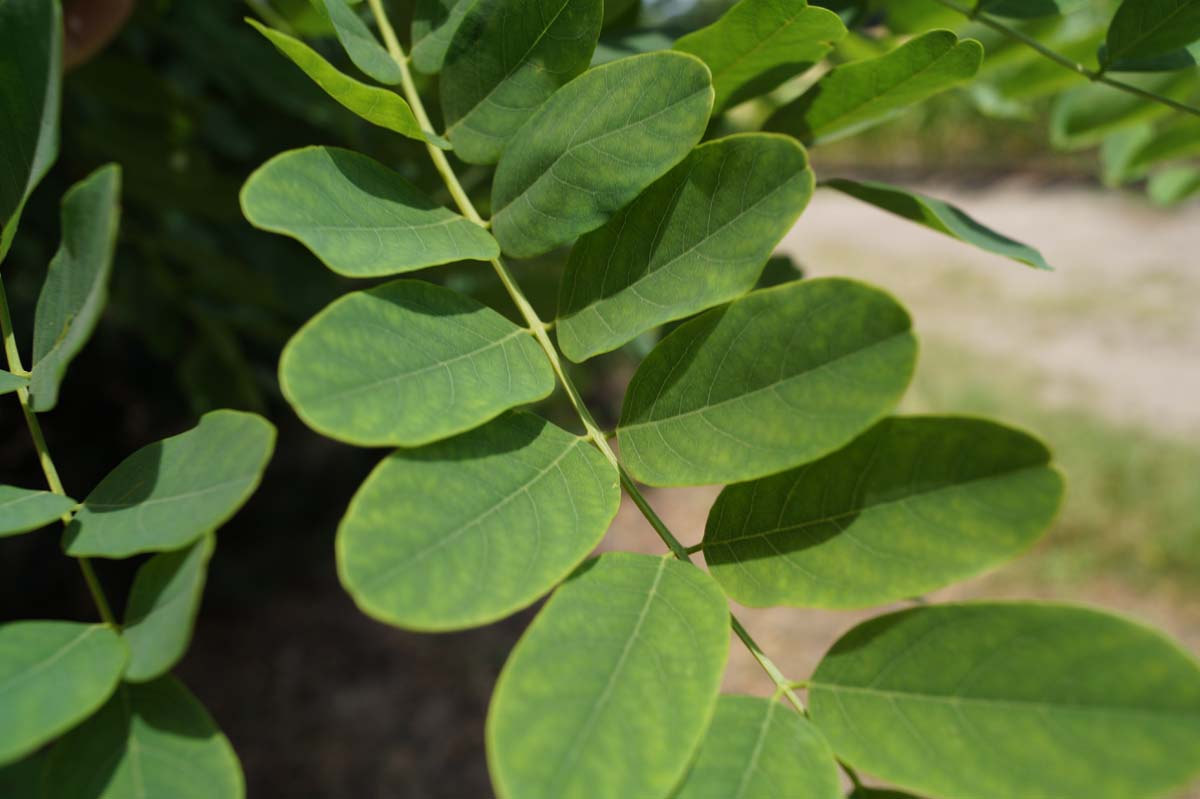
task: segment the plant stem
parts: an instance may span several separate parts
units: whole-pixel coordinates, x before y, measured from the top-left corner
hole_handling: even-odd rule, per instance
[[[1096,83],[1101,83],[1149,101],[1161,104],[1180,112],[1200,117],[1200,108],[1179,102],[1171,98],[1148,91],[1134,85],[1109,77],[1103,69],[1093,70],[1049,48],[1023,32],[1007,25],[984,12],[962,6],[953,0],[934,0],[939,4],[957,12],[1027,46],[1046,58]]]
[[[16,393],[45,478],[52,493],[67,496],[57,470],[49,452],[39,421],[31,406],[28,388],[20,387]],[[15,339],[10,312],[2,279],[0,279],[0,332],[3,336],[5,352],[10,373],[26,377],[30,374],[23,368]],[[76,558],[78,564],[100,617],[104,623],[115,628],[118,626],[98,578],[90,562],[85,558]],[[69,513],[61,518],[64,528],[70,521],[71,517]]]
[[[632,500],[674,556],[683,562],[692,563],[687,548],[679,541],[653,509],[630,475],[620,463],[608,442],[608,437],[600,428],[565,369],[561,358],[548,333],[549,326],[542,321],[501,258],[490,260],[494,270],[544,352],[568,398],[584,427],[588,437],[618,472],[621,483]],[[380,0],[367,0],[389,53],[400,69],[402,91],[422,130],[432,131],[432,126],[409,70],[408,62]],[[480,215],[467,194],[443,151],[427,141],[426,149],[462,214],[477,224],[487,227],[487,223]],[[792,689],[789,681],[761,649],[736,617],[730,614],[732,628],[776,686],[800,713],[805,713],[804,706]]]

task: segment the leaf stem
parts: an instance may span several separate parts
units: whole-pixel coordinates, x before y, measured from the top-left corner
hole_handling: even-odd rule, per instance
[[[31,406],[28,388],[23,386],[17,389],[17,396],[46,481],[52,493],[67,496],[55,465],[49,452],[39,421]],[[29,375],[22,365],[13,329],[11,315],[2,279],[0,279],[0,332],[3,336],[5,353],[10,373],[25,376]],[[85,558],[76,558],[86,584],[102,621],[107,625],[117,628],[117,624],[99,580],[90,562]],[[69,512],[61,518],[64,527],[70,522],[71,516]]]
[[[684,562],[691,563],[689,552],[656,513],[631,476],[620,463],[608,442],[608,437],[597,423],[565,369],[562,359],[548,334],[549,325],[540,318],[502,259],[498,257],[490,260],[495,272],[544,352],[568,398],[584,427],[588,437],[617,471],[622,485],[634,503],[675,557]],[[422,129],[432,132],[432,126],[409,70],[408,62],[380,0],[367,0],[389,53],[401,71],[401,89]],[[427,141],[426,149],[462,214],[477,224],[487,227],[487,223],[480,215],[467,194],[443,151]],[[776,686],[799,712],[805,713],[805,708],[790,686],[788,679],[761,649],[736,617],[730,614],[732,628]]]
[[[1105,73],[1105,69],[1093,70],[1040,43],[1034,38],[1015,28],[1011,27],[977,8],[973,9],[963,6],[953,0],[934,0],[938,3],[1027,46],[1044,57],[1096,83],[1101,83],[1152,102],[1166,106],[1176,111],[1200,117],[1200,108],[1179,102],[1171,98],[1148,91],[1129,83],[1112,78]]]

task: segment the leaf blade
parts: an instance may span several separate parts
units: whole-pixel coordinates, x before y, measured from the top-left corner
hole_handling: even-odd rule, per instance
[[[1153,58],[1188,46],[1200,39],[1200,0],[1123,0],[1112,19],[1106,37],[1105,66],[1127,60]]]
[[[77,505],[74,499],[47,491],[24,489],[7,485],[0,485],[0,537],[28,532],[38,529],[55,521],[71,511]]]
[[[350,59],[360,70],[378,82],[391,85],[399,84],[401,80],[401,71],[398,65],[374,36],[364,22],[345,0],[323,0],[325,9],[333,26],[336,35]]]

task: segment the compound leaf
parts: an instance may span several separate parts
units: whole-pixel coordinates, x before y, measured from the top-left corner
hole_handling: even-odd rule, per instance
[[[128,653],[118,634],[107,626],[61,621],[19,621],[0,625],[0,746],[0,765],[18,760],[85,719],[104,703],[117,687]]]
[[[61,740],[51,752],[44,782],[47,796],[65,799],[241,799],[245,796],[244,778],[236,754],[205,709],[177,679],[168,676],[147,684],[125,684],[97,714]]]
[[[340,298],[310,320],[285,347],[280,363],[280,386],[299,416],[311,427],[327,436],[363,446],[426,444],[476,427],[512,407],[542,399],[554,391],[555,374],[532,334],[476,300],[438,286],[416,281],[397,281]]]
[[[602,225],[610,216],[683,159],[701,137],[707,125],[713,95],[708,70],[696,57],[674,52],[658,52],[624,58],[589,70],[552,95],[519,130],[498,163],[493,186],[493,231],[504,251],[519,258],[544,253]]]
[[[61,208],[62,241],[50,264],[36,307],[33,344],[33,363],[29,386],[31,405],[36,412],[49,411],[56,405],[60,383],[70,362],[84,346],[98,322],[106,301],[118,226],[121,171],[115,164],[97,170],[71,188],[63,197]]]
[[[755,697],[726,695],[720,697],[713,720],[697,757],[683,783],[671,799],[782,799],[785,795],[808,799],[842,799],[839,771],[831,749],[821,734],[810,722],[779,702]]]
[[[479,0],[415,0],[411,30],[411,58],[416,68],[425,74],[435,74],[442,69],[447,50],[466,13]]]
[[[674,43],[675,49],[695,55],[705,62],[711,70],[715,94],[714,112],[736,103],[767,92],[822,60],[847,31],[838,15],[824,8],[809,6],[805,0],[740,0],[713,24],[682,37]]]
[[[392,170],[365,156],[340,148],[310,147],[285,152],[269,160],[249,177],[241,192],[241,205],[246,219],[259,228],[293,237],[304,244],[333,271],[351,277],[373,277],[399,273],[460,260],[488,260],[499,255],[499,246],[483,227],[430,201],[421,191]]]
[[[766,129],[792,134],[807,143],[825,142],[853,134],[887,119],[908,107],[961,83],[975,75],[982,61],[983,49],[977,40],[961,40],[951,31],[935,30],[914,38],[882,56],[846,64],[835,68],[798,99],[776,111],[765,124]]]
[[[61,90],[62,38],[63,23],[60,4],[41,0],[6,0],[0,4],[0,52],[5,56],[0,62],[0,106],[4,111],[0,118],[0,223],[4,243],[11,241],[22,208],[28,196],[50,167],[57,155],[59,103]],[[5,255],[5,246],[0,243],[0,259]]]
[[[69,555],[123,558],[140,552],[177,550],[218,527],[241,507],[257,486],[274,446],[275,428],[256,414],[221,409],[204,415],[194,429],[146,446],[128,457],[91,492],[65,532],[65,546]]]
[[[626,393],[617,435],[625,465],[637,479],[651,485],[690,485],[735,482],[764,476],[817,459],[842,446],[871,426],[894,406],[911,378],[917,352],[909,315],[888,294],[852,280],[827,278],[794,282],[755,292],[685,323],[663,339],[638,368]]]
[[[215,536],[210,532],[185,549],[155,555],[139,567],[130,590],[122,633],[130,651],[130,660],[124,676],[127,682],[146,682],[160,677],[172,668],[184,654],[190,641],[206,578],[207,566],[215,547]]]
[[[803,148],[790,138],[768,134],[742,134],[703,144],[599,229],[582,237],[572,250],[560,290],[557,336],[564,354],[576,362],[621,346],[654,326],[693,314],[751,290],[774,248],[793,224],[810,199],[814,180]]]
[[[314,50],[298,39],[260,24],[249,17],[247,21],[333,99],[353,113],[370,123],[416,140],[438,143],[438,138],[423,132],[409,105],[402,97],[392,90],[366,84],[347,76],[332,65]]]
[[[716,583],[702,571],[671,558],[611,552],[589,562],[557,590],[517,644],[500,675],[488,714],[486,737],[491,778],[500,799],[624,799],[628,797],[665,797],[684,775],[712,717],[729,645],[729,611]]]
[[[351,60],[363,73],[384,84],[399,84],[401,80],[401,71],[398,65],[375,37],[366,24],[345,0],[324,0],[324,7],[328,14],[336,35]]]
[[[495,164],[515,132],[550,95],[588,67],[600,30],[603,8],[603,0],[477,0],[469,5],[443,59],[440,94],[447,136],[454,145],[456,155],[468,163]]]
[[[77,503],[71,498],[47,491],[25,489],[7,485],[0,485],[0,537],[27,532],[38,529],[57,520],[72,510]]]
[[[953,205],[937,199],[879,182],[830,179],[821,184],[906,219],[986,251],[1041,269],[1052,269],[1037,250],[1007,237],[983,225]]]
[[[1194,659],[1156,632],[1112,615],[1080,607],[1032,603],[981,603],[917,608],[876,618],[856,627],[836,643],[817,668],[809,688],[810,714],[841,759],[897,786],[936,796],[969,796],[984,799],[1043,796],[1113,799],[1161,795],[1194,775],[1200,762],[1200,669]]]
[[[1186,47],[1200,39],[1200,0],[1123,0],[1116,12],[1107,32],[1104,65],[1113,65],[1128,60],[1155,58]]]
[[[733,599],[748,606],[867,607],[916,596],[962,579],[1009,559],[1030,546],[1049,527],[1061,499],[1064,482],[1050,463],[1050,452],[1035,438],[987,421],[952,417],[888,418],[839,451],[797,469],[724,489],[711,511],[704,537],[705,559],[714,576]]]
[[[343,584],[364,613],[393,625],[416,630],[450,630],[480,625],[503,617],[530,604],[568,575],[599,542],[616,513],[620,495],[616,470],[591,444],[532,414],[514,412],[464,435],[417,449],[396,451],[380,463],[355,495],[339,528],[336,547],[339,573]]]

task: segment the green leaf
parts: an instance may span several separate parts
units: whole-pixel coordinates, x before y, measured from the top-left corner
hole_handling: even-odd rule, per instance
[[[284,394],[306,424],[325,435],[362,446],[418,446],[472,429],[512,407],[546,398],[555,388],[555,374],[532,334],[473,299],[441,287],[417,281],[395,281],[367,291],[352,293],[335,301],[306,324],[285,347],[280,363],[280,381]]]
[[[1056,16],[1071,13],[1088,4],[1089,0],[983,0],[978,9],[990,15],[1018,19],[1031,19],[1048,16]]]
[[[415,0],[411,30],[411,58],[416,68],[425,74],[435,74],[442,69],[446,54],[452,40],[466,13],[479,0]]]
[[[682,37],[674,44],[675,49],[696,55],[710,67],[715,94],[714,111],[768,92],[822,60],[847,31],[840,18],[829,10],[808,5],[806,0],[740,0],[713,24]]]
[[[7,485],[0,485],[0,537],[27,532],[38,529],[59,519],[73,509],[77,503],[72,498],[46,491],[25,489]]]
[[[1200,168],[1185,165],[1164,170],[1152,176],[1148,184],[1148,193],[1151,201],[1160,206],[1173,206],[1200,194]]]
[[[729,646],[729,611],[715,582],[702,571],[672,558],[626,553],[609,553],[590,561],[558,589],[518,642],[500,675],[488,713],[486,736],[491,777],[499,799],[616,799],[665,797],[684,775],[712,717]]]
[[[788,137],[765,134],[742,134],[703,144],[601,228],[581,238],[571,252],[559,294],[558,341],[565,355],[576,362],[619,347],[659,324],[688,316],[738,296],[752,288],[774,248],[792,226],[812,196],[813,178],[804,149]]]
[[[705,131],[713,96],[707,68],[695,57],[673,52],[656,52],[622,59],[591,69],[562,88],[543,104],[517,133],[498,164],[493,185],[493,231],[503,250],[516,257],[531,257],[560,246],[597,227],[685,157]]]
[[[399,175],[366,156],[338,148],[310,147],[286,152],[269,160],[249,177],[241,192],[241,205],[247,220],[257,227],[292,237],[302,242],[333,271],[352,277],[374,277],[404,272],[460,260],[488,260],[499,255],[499,246],[483,227],[430,201],[422,192]]]
[[[1104,84],[1086,84],[1061,94],[1056,101],[1051,114],[1050,127],[1052,142],[1056,148],[1072,150],[1090,147],[1100,143],[1112,133],[1171,113],[1171,108]],[[1186,93],[1190,84],[1189,76],[1180,74],[1127,75],[1124,80],[1138,88],[1153,93],[1176,98]]]
[[[130,590],[122,633],[130,650],[130,661],[125,673],[126,682],[147,682],[163,675],[177,663],[187,649],[199,609],[205,581],[207,566],[215,547],[215,538],[210,532],[185,549],[156,555],[139,567]]]
[[[469,163],[486,164],[495,163],[516,131],[550,95],[588,67],[599,34],[603,12],[603,0],[476,0],[467,11],[448,48],[442,68],[440,94],[447,136],[453,144],[457,156]]]
[[[1200,668],[1195,660],[1157,632],[1123,619],[1081,607],[1028,603],[982,603],[918,608],[880,617],[861,624],[836,643],[819,665],[809,686],[810,715],[842,760],[899,787],[939,796],[969,796],[975,799],[1011,799],[1015,797],[1083,797],[1099,799],[1158,796],[1184,784],[1200,764]]]
[[[50,411],[57,403],[59,386],[69,364],[85,345],[99,319],[105,305],[118,228],[121,173],[117,165],[107,165],[73,186],[63,197],[61,207],[62,241],[51,263],[36,306],[33,343],[33,364],[29,387],[32,409],[37,412]]]
[[[48,761],[48,751],[42,750],[18,762],[5,766],[0,766],[0,796],[9,797],[13,799],[42,799],[43,795],[42,791],[43,779]]]
[[[122,686],[109,703],[89,721],[62,739],[52,750],[45,780],[46,795],[59,799],[244,799],[245,789],[241,766],[227,738],[222,734],[204,708],[176,678],[165,677],[151,683]]]
[[[1138,177],[1137,172],[1131,168],[1132,160],[1143,147],[1153,141],[1156,135],[1154,126],[1149,123],[1136,126],[1124,128],[1103,139],[1100,157],[1102,168],[1102,177],[1105,185],[1111,187],[1119,186]]]
[[[593,445],[530,413],[508,414],[475,431],[416,450],[397,450],[378,465],[355,495],[339,528],[336,547],[340,580],[362,610],[370,616],[407,629],[439,631],[466,628],[497,620],[532,603],[565,577],[599,542],[616,513],[620,495],[616,471]]]
[[[18,376],[4,370],[0,370],[0,395],[17,391],[19,389],[27,387],[29,381],[24,377]]]
[[[266,37],[279,51],[289,59],[334,100],[361,118],[373,124],[413,139],[437,143],[437,138],[423,132],[408,103],[392,90],[369,85],[351,78],[338,70],[315,51],[299,40],[281,32],[265,27],[255,20],[247,18],[247,22]]]
[[[956,207],[946,202],[898,187],[878,182],[841,179],[829,179],[821,184],[913,222],[989,252],[1044,270],[1052,269],[1037,250],[1007,237],[983,225]]]
[[[384,84],[399,84],[401,80],[401,71],[399,66],[379,42],[355,10],[350,7],[346,0],[323,0],[325,9],[328,14],[336,35],[351,60],[363,73]]]
[[[792,796],[805,799],[842,799],[839,770],[831,750],[817,729],[793,710],[777,701],[747,696],[720,696],[714,718],[699,753],[685,780],[671,799],[781,799]]]
[[[1200,39],[1200,0],[1123,0],[1112,19],[1106,38],[1105,66],[1127,60],[1161,56],[1189,45]]]
[[[975,40],[960,40],[951,31],[935,30],[912,39],[884,55],[836,67],[803,95],[774,113],[767,121],[765,129],[792,134],[807,143],[827,142],[847,136],[884,121],[911,106],[966,81],[978,71],[983,55],[983,47]]]
[[[710,512],[704,538],[705,562],[727,593],[739,603],[754,607],[781,605],[838,608],[868,607],[915,596],[964,579],[1016,556],[1040,537],[1051,523],[1061,499],[1064,484],[1044,445],[1027,435],[984,420],[948,417],[913,417],[887,419],[839,451],[793,470],[724,489]]]
[[[1152,166],[1161,162],[1200,155],[1200,119],[1184,117],[1171,126],[1159,130],[1130,156],[1127,166],[1128,171],[1134,174],[1143,174]]]
[[[908,314],[885,292],[851,280],[827,278],[794,282],[753,293],[685,323],[669,334],[641,364],[627,389],[617,433],[624,463],[635,478],[650,485],[667,486],[735,482],[765,476],[816,459],[841,447],[880,419],[895,405],[910,380],[917,352]]]
[[[220,409],[204,415],[194,429],[146,446],[129,456],[90,493],[66,531],[64,541],[68,555],[122,558],[142,552],[177,550],[219,527],[239,509],[254,491],[274,448],[275,428],[264,419],[254,414]]]
[[[106,626],[60,621],[19,621],[0,625],[0,746],[0,765],[20,759],[88,717],[107,700],[116,688],[127,659],[126,647],[116,632]]]
[[[62,63],[62,16],[59,3],[42,0],[4,0],[0,5],[0,106],[4,110],[0,117],[0,222],[6,240],[10,240],[25,200],[53,163],[58,151],[58,126]],[[6,247],[0,245],[0,259],[4,256]]]

